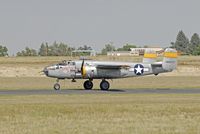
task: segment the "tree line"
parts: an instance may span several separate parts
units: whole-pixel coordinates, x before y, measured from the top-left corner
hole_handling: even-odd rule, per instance
[[[183,31],[179,31],[178,36],[177,34],[176,40],[175,42],[171,42],[171,47],[174,48],[182,54],[189,55],[200,55],[200,38],[198,34],[196,33],[195,33],[192,35],[190,41],[188,38],[184,33]]]
[[[23,50],[22,51],[17,53],[17,56],[70,56],[72,55],[72,51],[77,50],[93,50],[92,47],[85,45],[80,47],[76,49],[74,47],[70,47],[69,45],[62,43],[57,43],[55,42],[51,45],[50,45],[46,42],[47,43],[42,43],[38,52],[34,49],[27,47]],[[110,43],[111,44],[106,44],[104,48],[102,50],[100,54],[105,55],[110,51],[130,51],[130,48],[136,48],[136,46],[134,45],[129,44],[125,44],[123,47],[119,48],[115,48],[115,46]],[[88,52],[86,52],[82,51],[84,52],[79,52],[79,55],[88,55]]]
[[[47,42],[41,44],[39,50],[34,49],[27,47],[19,52],[16,53],[16,56],[70,56],[72,53],[72,51],[76,50],[76,48],[75,47],[71,47],[67,44],[63,43],[62,42],[58,43],[55,41],[54,43],[50,44]],[[169,46],[169,47],[174,48],[179,52],[182,54],[189,55],[200,55],[200,38],[198,34],[196,33],[195,33],[192,35],[190,41],[188,38],[184,33],[183,31],[179,31],[176,38],[175,42],[171,42],[171,43]],[[117,48],[112,44],[114,43],[109,43],[105,45],[100,54],[105,55],[110,51],[130,51],[130,48],[135,48],[138,46],[131,44],[126,44],[119,48]],[[8,56],[8,51],[7,47],[0,45],[0,56]],[[77,49],[77,50],[92,50],[92,47],[85,45],[78,48]],[[84,55],[85,54],[84,52],[80,55]],[[149,46],[145,46],[143,47],[147,47]]]
[[[8,56],[8,51],[7,47],[3,46],[0,45],[0,57]]]
[[[70,47],[70,46],[66,44],[61,42],[61,43],[54,42],[54,43],[50,45],[50,44],[46,42],[41,44],[39,49],[38,51],[35,49],[27,47],[23,50],[20,50],[22,51],[16,53],[16,56],[71,56],[72,52],[72,51],[77,50],[93,50],[91,46],[86,46],[88,45],[81,46],[76,49],[75,47]],[[110,43],[111,44],[106,44],[104,48],[102,50],[100,54],[105,55],[110,51],[130,51],[130,48],[134,48],[136,47],[135,45],[125,44],[123,47],[119,48],[116,49],[115,46]],[[8,50],[5,46],[1,46],[0,44],[0,56],[8,56]],[[79,55],[88,55],[88,51],[79,53]]]
[[[32,49],[28,47],[25,48],[25,50],[21,50],[23,51],[17,53],[17,56],[71,56],[73,50],[74,52],[75,48],[74,47],[70,47],[70,46],[66,44],[61,42],[59,43],[55,42],[51,45],[48,45],[50,44],[46,42],[41,44],[39,49],[38,52],[34,49]],[[93,49],[89,46],[86,45],[82,46],[76,49],[79,50],[91,50]]]

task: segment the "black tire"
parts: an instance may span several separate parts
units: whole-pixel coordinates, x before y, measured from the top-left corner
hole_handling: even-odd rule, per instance
[[[87,81],[84,82],[84,89],[87,90],[91,90],[93,88],[93,84],[92,81],[87,80]]]
[[[102,90],[108,90],[110,87],[110,85],[108,81],[103,80],[100,84],[101,91]]]
[[[54,83],[54,90],[60,90],[60,84],[56,83],[55,85]]]

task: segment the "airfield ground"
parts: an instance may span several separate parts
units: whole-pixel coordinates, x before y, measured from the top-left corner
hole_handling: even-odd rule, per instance
[[[50,64],[54,64],[62,61],[63,60],[68,60],[72,57],[17,57],[19,58],[13,57],[9,57],[7,58],[0,58],[0,80],[1,84],[0,89],[8,89],[12,90],[17,89],[51,89],[54,83],[55,83],[55,79],[45,77],[42,73],[39,73],[44,67]],[[181,56],[178,60],[178,69],[170,73],[162,74],[157,75],[159,76],[149,76],[134,78],[123,79],[115,80],[111,81],[111,88],[117,89],[124,88],[122,89],[155,88],[180,88],[178,89],[187,88],[200,88],[200,57],[196,56]],[[116,57],[99,56],[95,57],[91,57],[91,58],[99,60],[126,61],[142,62],[142,57]],[[62,89],[82,89],[83,80],[77,80],[77,83],[71,83],[69,79],[64,81],[61,81]],[[94,84],[96,86],[93,88],[98,89],[99,87],[99,80],[96,80]],[[76,58],[71,59],[78,59],[78,57],[74,57]]]
[[[119,134],[123,133],[128,134],[130,133],[143,134],[200,134],[200,95],[172,94],[168,95],[160,94],[111,94],[83,95],[45,95],[11,96],[0,96],[0,133],[5,134],[15,133],[16,134],[30,133],[37,134],[59,134],[68,133],[97,134],[108,133]]]
[[[50,95],[0,95],[0,133],[10,134],[11,133],[32,133],[36,134],[41,133],[53,134],[54,133],[83,133],[87,134],[92,133],[135,133],[144,134],[148,133],[157,134],[162,133],[187,134],[200,133],[200,94],[105,94],[76,94],[62,95],[58,94]],[[65,59],[70,59],[70,57],[31,57],[23,58],[0,58],[0,90],[10,90],[25,89],[30,90],[51,89],[55,81],[54,79],[47,78],[39,73],[43,68],[44,66],[55,63]],[[137,89],[149,89],[153,88],[164,89],[200,89],[200,57],[183,57],[179,57],[179,65],[177,71],[167,74],[162,74],[159,76],[151,76],[110,81],[112,89],[128,89],[132,90]],[[81,80],[76,83],[72,83],[69,81],[61,81],[62,88],[67,89],[81,89],[83,81]],[[100,56],[95,58],[100,60],[141,61],[141,57],[137,58],[123,57],[106,57]],[[99,81],[95,81],[95,89],[99,89]]]
[[[138,89],[196,89],[200,88],[200,76],[150,76],[145,76],[147,77],[130,78],[126,79],[122,79],[112,80],[114,81],[109,80],[110,84],[111,85],[110,90],[115,89],[133,89],[131,90]],[[1,87],[0,85],[0,90],[11,90],[24,89],[28,90],[32,89],[36,90],[45,89],[52,89],[53,91],[53,86],[56,81],[57,80],[49,78],[41,77],[0,77]],[[60,81],[61,87],[63,89],[83,89],[83,86],[84,80],[77,80],[77,82],[72,84],[71,80],[64,80]],[[94,80],[94,89],[100,89],[99,85],[101,81],[99,80]]]

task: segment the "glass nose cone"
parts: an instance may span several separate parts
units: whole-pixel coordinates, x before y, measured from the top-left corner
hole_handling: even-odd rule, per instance
[[[45,67],[43,70],[44,73],[47,77],[48,75],[48,69]]]

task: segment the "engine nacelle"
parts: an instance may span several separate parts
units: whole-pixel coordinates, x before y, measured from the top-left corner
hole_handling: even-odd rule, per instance
[[[96,76],[97,72],[97,71],[96,67],[92,66],[83,66],[82,73],[82,77],[85,78],[94,78]]]

